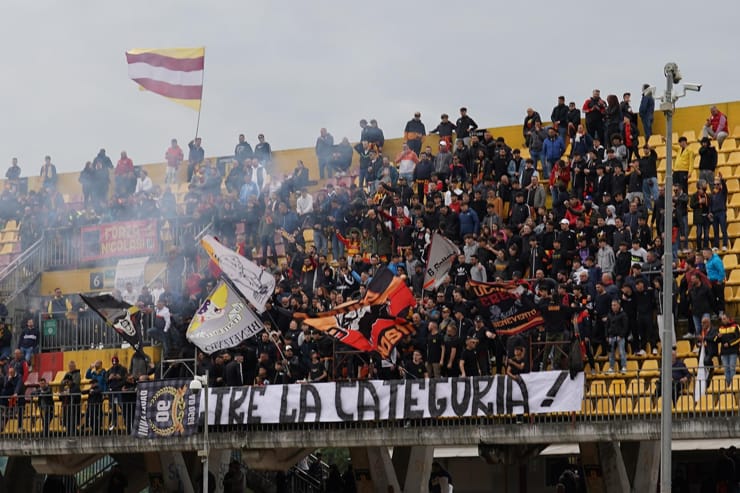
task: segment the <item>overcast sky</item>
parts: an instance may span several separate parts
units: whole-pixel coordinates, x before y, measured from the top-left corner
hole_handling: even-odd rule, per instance
[[[357,141],[359,118],[377,118],[387,137],[400,136],[405,123],[417,109],[428,128],[434,128],[442,111],[454,115],[463,104],[480,125],[493,126],[520,123],[527,106],[533,106],[547,119],[558,94],[581,104],[595,86],[607,93],[639,92],[642,82],[664,85],[662,70],[666,61],[677,61],[686,81],[704,83],[702,92],[683,99],[681,105],[740,99],[738,60],[740,1],[718,0],[706,3],[682,0],[601,2],[532,0],[519,2],[471,1],[291,1],[285,2],[251,1],[129,0],[125,2],[8,0],[3,3],[4,70],[0,82],[2,97],[0,128],[3,141],[0,163],[2,173],[12,157],[17,156],[25,174],[37,174],[45,154],[50,154],[59,171],[77,171],[103,146],[113,158],[125,149],[136,164],[160,162],[172,136],[185,144],[195,134],[196,112],[138,88],[128,77],[124,54],[127,49],[206,46],[205,85],[200,132],[208,156],[230,154],[241,131],[253,144],[261,131],[276,149],[314,145],[319,128],[325,125],[337,140],[344,136]]]

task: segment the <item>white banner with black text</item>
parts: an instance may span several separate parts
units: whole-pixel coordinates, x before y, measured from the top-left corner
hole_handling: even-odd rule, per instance
[[[209,388],[209,425],[230,425],[268,423],[343,422],[406,419],[473,417],[519,414],[538,414],[580,411],[584,392],[584,375],[580,372],[575,379],[570,379],[568,372],[550,371],[522,375],[518,380],[502,375],[470,378],[340,382],[213,388]],[[202,397],[199,401],[200,414],[205,409]]]

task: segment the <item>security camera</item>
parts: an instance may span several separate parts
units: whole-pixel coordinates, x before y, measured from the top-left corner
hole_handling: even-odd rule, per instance
[[[195,379],[191,381],[189,385],[189,389],[194,392],[198,392],[198,391],[202,390],[203,386],[200,380],[196,379]]]
[[[702,84],[685,83],[684,85],[684,89],[688,91],[700,92],[701,88],[702,88]]]
[[[670,62],[665,65],[664,69],[664,73],[666,77],[670,77],[673,83],[676,84],[682,80],[682,76],[680,71],[676,63]]]

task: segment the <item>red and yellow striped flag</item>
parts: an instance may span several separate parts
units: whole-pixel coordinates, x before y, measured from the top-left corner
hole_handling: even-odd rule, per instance
[[[202,97],[205,47],[198,48],[140,49],[126,51],[129,77],[137,83],[141,88],[163,96],[175,102],[199,111]]]

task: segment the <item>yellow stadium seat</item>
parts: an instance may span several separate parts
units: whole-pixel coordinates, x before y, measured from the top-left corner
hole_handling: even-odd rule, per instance
[[[645,144],[645,140],[644,136],[640,135],[639,137],[638,135],[638,145],[641,149]]]
[[[731,198],[728,204],[729,207],[740,208],[740,193],[735,193],[737,194],[732,194]]]
[[[680,395],[677,400],[674,406],[674,410],[679,413],[688,413],[694,411],[694,399],[693,395]]]
[[[595,380],[591,382],[587,395],[589,397],[602,397],[607,395],[606,384],[605,380]]]
[[[731,270],[738,266],[737,256],[735,254],[729,253],[731,254],[725,254],[722,258],[723,263],[726,270]]]
[[[615,413],[624,415],[633,413],[633,403],[631,398],[627,397],[622,397],[617,400],[615,406]]]
[[[737,220],[736,215],[734,209],[730,208],[729,207],[726,214],[728,223],[733,222]]]
[[[665,173],[666,169],[666,161],[663,157],[663,159],[660,159],[658,164],[657,171],[660,173]]]
[[[736,239],[732,245],[732,247],[730,250],[730,252],[735,253],[740,253],[740,239]]]
[[[19,229],[18,223],[14,220],[8,220],[6,223],[4,229],[3,227],[3,232],[14,231],[12,232],[17,232]]]
[[[738,126],[735,126],[733,132],[731,136],[732,139],[740,138],[740,125],[736,125]]]
[[[731,286],[725,286],[724,289],[724,297],[725,301],[734,301],[735,299],[733,289]]]
[[[641,378],[634,378],[630,383],[627,391],[627,395],[634,398],[641,396],[648,395],[649,389],[645,384],[645,380]]]
[[[613,397],[622,397],[627,395],[626,392],[627,389],[625,380],[621,379],[616,379],[611,382],[609,389],[609,395]]]
[[[641,378],[652,378],[660,376],[660,371],[657,359],[648,359],[643,362],[640,374]]]
[[[581,414],[586,415],[594,415],[595,413],[595,408],[591,399],[589,398],[585,398],[582,402]]]
[[[732,286],[736,285],[740,285],[740,269],[736,269],[732,270],[728,279],[726,282],[727,285],[731,285]]]
[[[652,147],[656,147],[656,151],[658,146],[663,146],[664,142],[665,142],[663,136],[658,134],[652,134],[648,140],[648,145]]]
[[[686,138],[689,143],[697,142],[696,133],[692,130],[688,130],[683,132],[682,136]]]
[[[714,397],[711,395],[701,395],[699,401],[695,403],[695,411],[706,412],[704,413],[713,411],[715,407],[714,402]]]
[[[719,153],[727,153],[732,152],[738,149],[737,144],[734,138],[731,138],[724,141],[721,149],[718,149]]]
[[[726,180],[726,185],[729,193],[733,193],[740,192],[740,184],[737,179],[733,178],[734,179],[730,179]]]
[[[691,350],[691,343],[687,340],[680,340],[676,342],[676,353],[678,358],[681,359],[689,357],[692,357],[693,354]]]
[[[729,156],[726,162],[727,165],[731,165],[732,166],[740,164],[740,152],[736,151],[733,151]]]
[[[0,250],[0,255],[5,255],[12,254],[13,252],[13,248],[14,244],[12,243],[5,243]]]
[[[601,398],[596,401],[596,405],[595,409],[597,414],[604,415],[614,415],[614,408],[613,401],[609,398]]]
[[[698,367],[698,358],[694,357],[688,357],[684,359],[684,363],[686,366],[692,373],[696,371]]]
[[[666,155],[666,151],[665,147],[661,144],[660,146],[655,148],[655,150],[656,154],[659,159],[665,159]]]
[[[706,392],[712,394],[718,394],[723,393],[727,391],[726,383],[724,375],[714,375],[711,381],[707,382],[707,388]]]
[[[719,412],[729,412],[727,411],[738,412],[738,403],[733,393],[722,393],[717,396],[717,401],[716,405],[715,410]]]
[[[740,237],[740,223],[736,222],[735,222],[728,224],[728,236],[732,238],[735,238]]]
[[[652,397],[648,396],[640,396],[633,407],[633,413],[642,415],[651,414],[655,412],[655,406]]]
[[[622,375],[626,378],[633,378],[637,377],[639,369],[639,365],[638,360],[634,359],[628,359],[627,361],[626,372]]]

